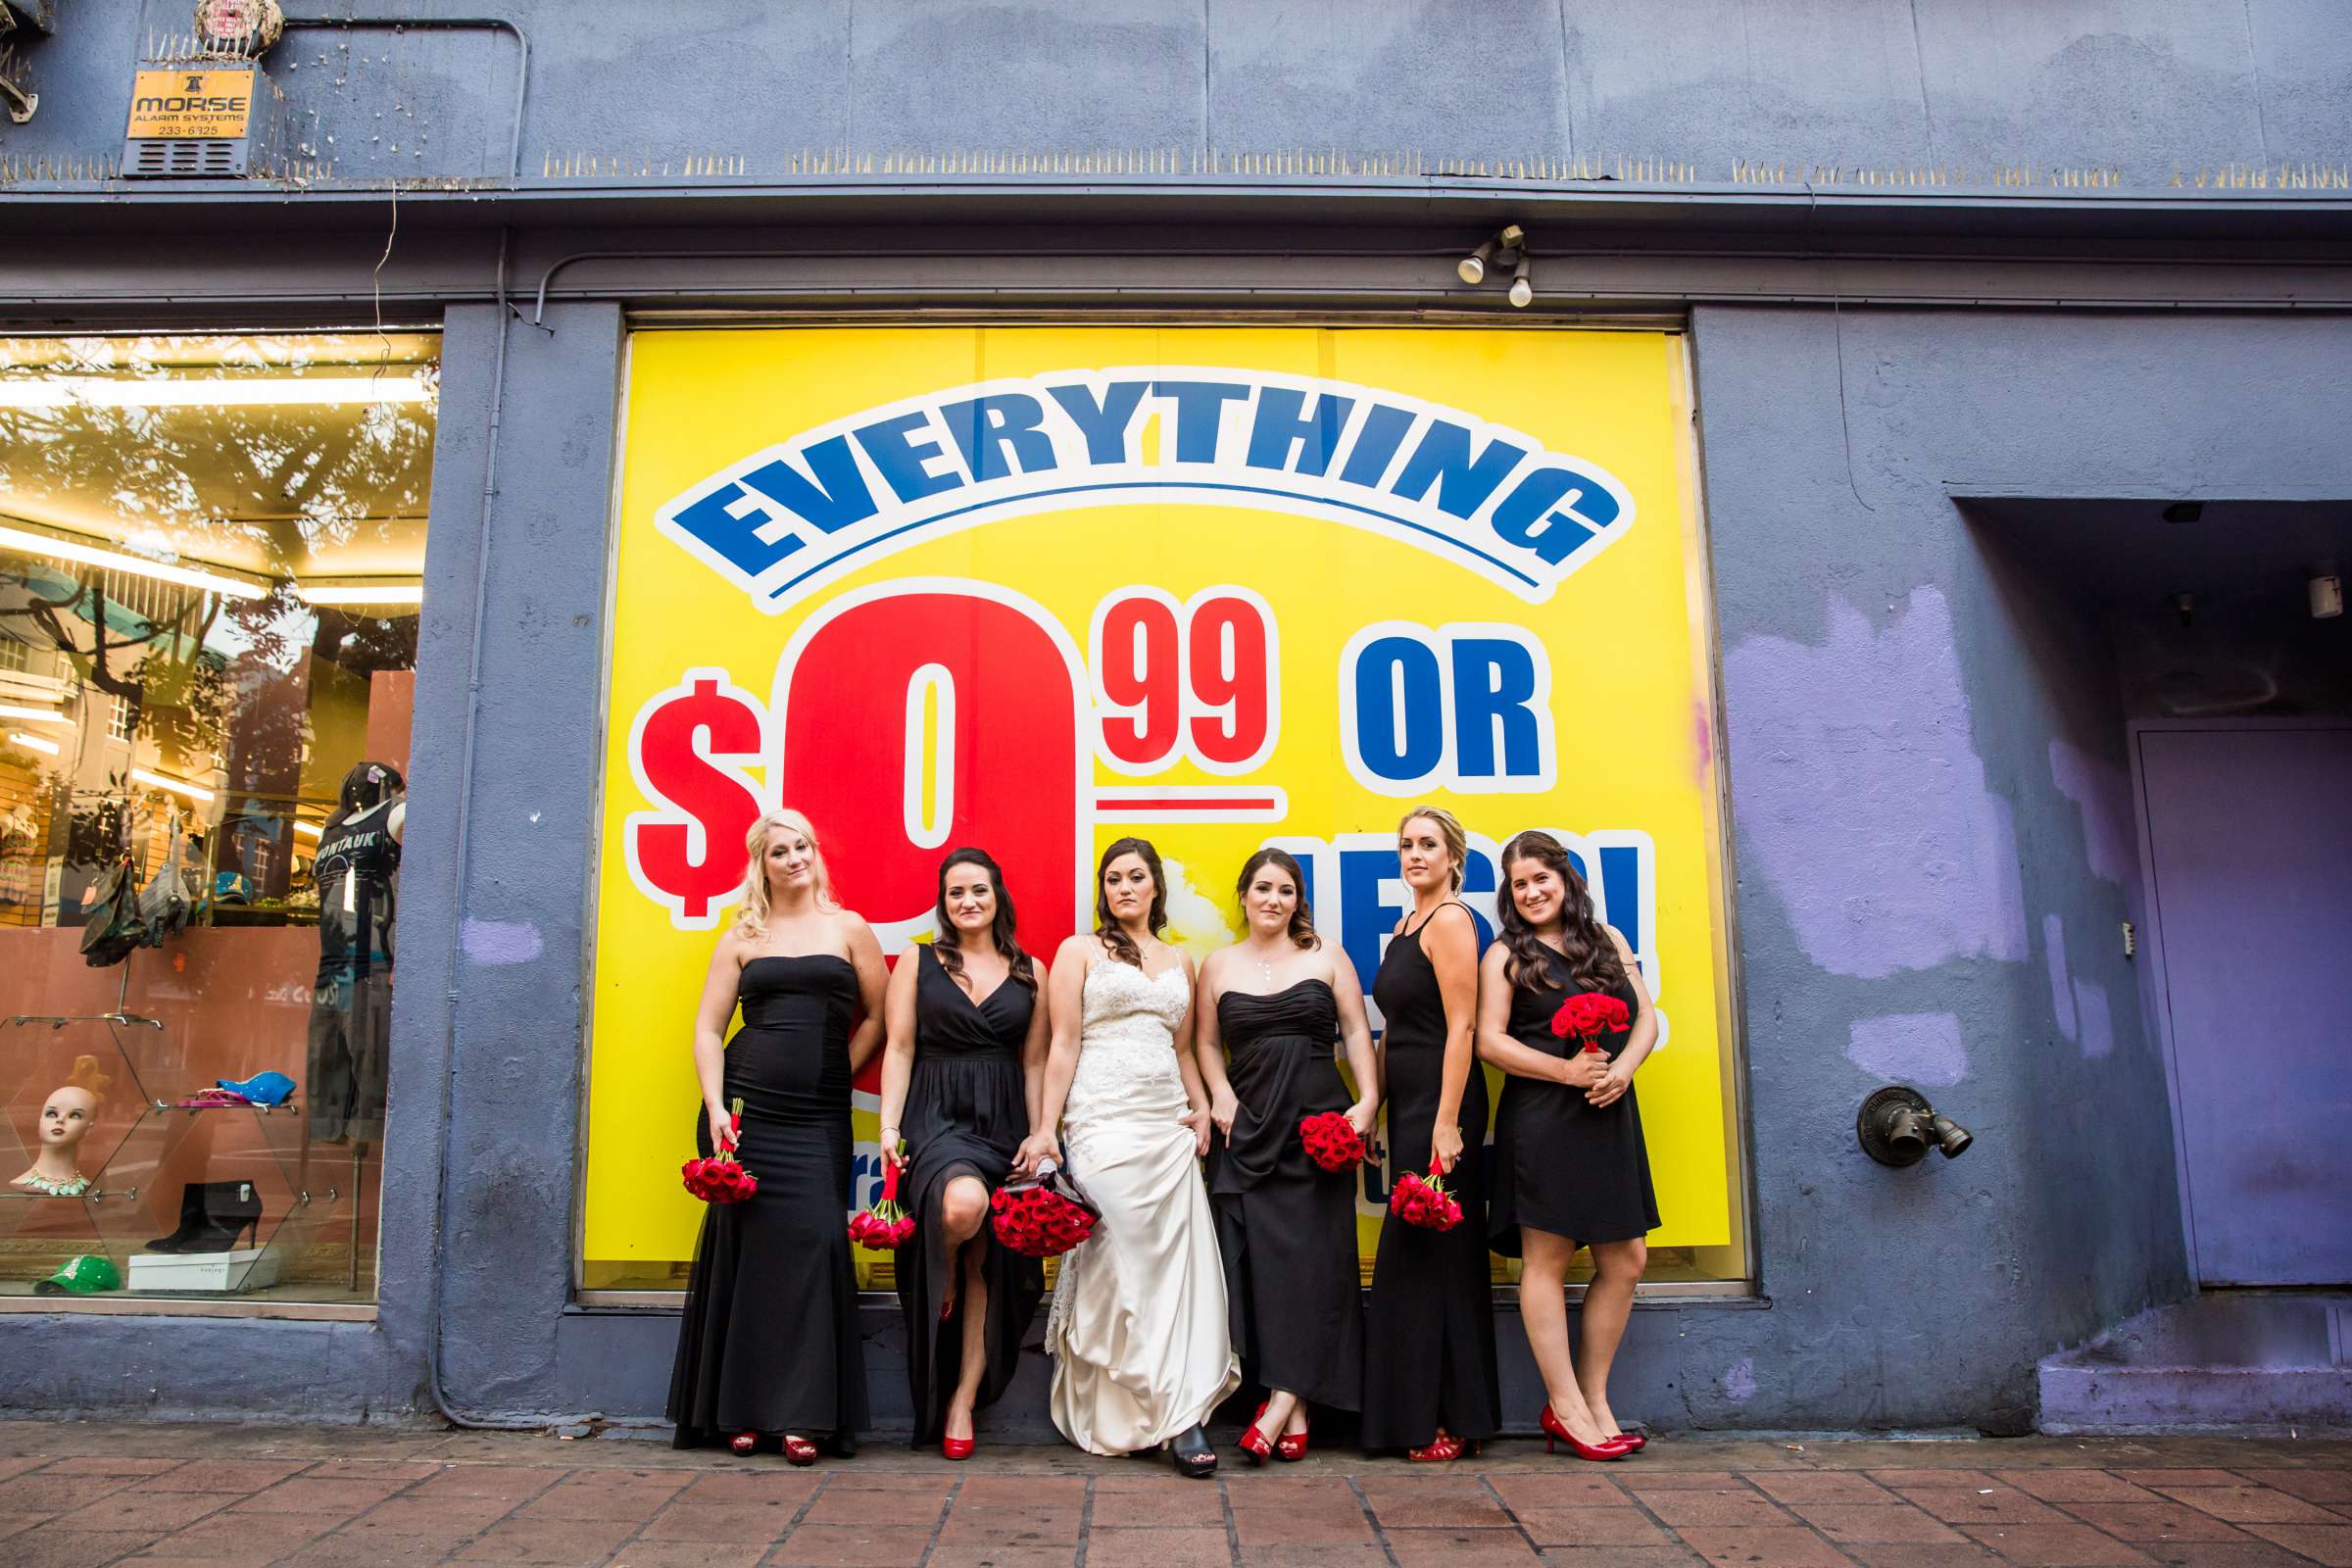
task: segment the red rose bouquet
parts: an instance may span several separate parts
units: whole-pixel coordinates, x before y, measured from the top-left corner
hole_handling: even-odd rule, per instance
[[[1090,1239],[1101,1214],[1068,1178],[1049,1162],[1034,1182],[1012,1183],[997,1190],[991,1197],[992,1230],[1000,1243],[1017,1253],[1040,1258],[1058,1256]]]
[[[1299,1125],[1301,1141],[1307,1153],[1317,1166],[1328,1173],[1351,1169],[1362,1163],[1367,1152],[1359,1135],[1343,1112],[1327,1111],[1303,1118]]]
[[[1628,1008],[1622,1001],[1602,993],[1589,991],[1566,997],[1550,1021],[1550,1032],[1558,1039],[1583,1039],[1585,1051],[1599,1052],[1598,1038],[1603,1032],[1614,1033],[1625,1031],[1630,1023]]]
[[[688,1192],[704,1201],[724,1204],[740,1203],[758,1192],[758,1179],[739,1162],[735,1152],[739,1140],[744,1102],[739,1098],[733,1102],[726,1139],[712,1156],[686,1159],[681,1168],[682,1183]]]
[[[1399,1179],[1393,1190],[1390,1207],[1393,1214],[1409,1224],[1443,1232],[1454,1228],[1463,1218],[1460,1204],[1446,1190],[1440,1162],[1433,1156],[1427,1178],[1409,1172]]]
[[[873,1206],[853,1216],[848,1225],[848,1237],[855,1245],[876,1251],[896,1250],[911,1239],[916,1228],[915,1221],[906,1214],[897,1198],[898,1187],[903,1168],[902,1162],[887,1161],[881,1198]],[[898,1151],[903,1157],[905,1145],[902,1139]]]

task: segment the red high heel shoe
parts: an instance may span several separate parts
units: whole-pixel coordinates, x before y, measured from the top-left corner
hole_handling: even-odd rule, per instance
[[[1598,1445],[1588,1445],[1567,1430],[1546,1402],[1540,1416],[1540,1425],[1546,1435],[1546,1453],[1554,1451],[1554,1441],[1566,1443],[1578,1458],[1595,1461],[1609,1461],[1625,1458],[1634,1450],[1613,1438]]]
[[[1303,1432],[1296,1434],[1284,1434],[1276,1440],[1275,1448],[1278,1458],[1288,1462],[1298,1462],[1305,1457],[1309,1449],[1309,1433]]]
[[[734,1436],[729,1442],[729,1447],[737,1455],[748,1456],[756,1450],[759,1440],[759,1433],[752,1431],[745,1431]]]
[[[1611,1436],[1610,1442],[1624,1445],[1629,1452],[1639,1452],[1646,1446],[1646,1436],[1642,1434],[1618,1433]]]
[[[1464,1450],[1464,1441],[1441,1430],[1430,1444],[1422,1447],[1408,1449],[1406,1457],[1411,1463],[1447,1462],[1457,1459]]]
[[[959,1439],[942,1436],[941,1445],[942,1457],[949,1460],[959,1461],[968,1459],[976,1449],[976,1438]]]
[[[1275,1449],[1275,1445],[1260,1432],[1257,1424],[1263,1417],[1269,1401],[1262,1401],[1250,1424],[1238,1440],[1240,1448],[1251,1457],[1253,1464],[1262,1466]]]
[[[782,1447],[785,1459],[792,1465],[804,1467],[815,1464],[819,1450],[814,1443],[807,1439],[786,1435],[782,1440]]]

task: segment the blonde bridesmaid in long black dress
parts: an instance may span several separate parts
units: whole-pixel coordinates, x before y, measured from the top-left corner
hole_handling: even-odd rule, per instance
[[[1016,1152],[1037,1112],[1049,1034],[1044,968],[1018,946],[1014,910],[996,860],[967,847],[952,852],[941,864],[934,941],[903,954],[892,975],[887,1004],[889,1041],[882,1073],[880,1139],[887,1157],[897,1161],[900,1137],[906,1143],[903,1196],[918,1226],[914,1240],[896,1254],[896,1277],[906,1336],[916,1447],[938,1440],[948,1459],[968,1458],[975,1443],[974,1410],[996,1402],[1013,1378],[1020,1347],[1043,1295],[1043,1263],[998,1245],[988,1227],[990,1197],[1008,1179]]]
[[[793,1464],[812,1464],[821,1445],[847,1456],[868,1416],[854,1270],[844,1223],[851,1197],[850,1081],[880,1043],[885,969],[877,941],[864,920],[835,904],[814,831],[801,813],[781,809],[761,816],[751,828],[744,907],[715,950],[696,1015],[694,1060],[705,1105],[697,1143],[705,1155],[729,1135],[731,1102],[745,1102],[737,1154],[760,1186],[747,1201],[707,1207],[690,1277],[667,1406],[679,1447],[724,1439],[741,1454],[773,1437]],[[722,1044],[725,1025],[740,1001],[744,1026]]]
[[[1375,979],[1374,996],[1383,1015],[1382,1067],[1388,1102],[1390,1179],[1427,1172],[1434,1156],[1463,1213],[1460,1223],[1445,1233],[1413,1226],[1391,1214],[1383,1222],[1367,1306],[1363,1446],[1369,1449],[1405,1448],[1414,1461],[1448,1461],[1499,1431],[1499,1397],[1485,1211],[1484,1158],[1489,1100],[1474,1055],[1477,938],[1472,912],[1457,898],[1467,845],[1461,824],[1442,808],[1424,806],[1406,816],[1399,826],[1399,864],[1415,905],[1397,927]]]
[[[1356,1229],[1357,1171],[1325,1172],[1307,1155],[1299,1134],[1303,1117],[1342,1112],[1368,1143],[1379,1105],[1378,1081],[1360,986],[1347,954],[1316,936],[1298,862],[1280,849],[1260,849],[1245,864],[1237,886],[1250,935],[1204,960],[1200,983],[1197,1049],[1214,1124],[1207,1178],[1226,1279],[1233,1339],[1247,1377],[1268,1396],[1239,1441],[1253,1460],[1303,1458],[1308,1448],[1312,1406],[1353,1413],[1361,1408],[1362,1317]],[[1344,1042],[1357,1092],[1351,1095],[1336,1066],[1334,1039]]]

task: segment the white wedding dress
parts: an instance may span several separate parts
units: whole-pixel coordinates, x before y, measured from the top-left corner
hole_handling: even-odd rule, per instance
[[[1102,1213],[1093,1239],[1062,1256],[1044,1343],[1054,1359],[1050,1408],[1064,1438],[1089,1452],[1117,1455],[1154,1446],[1202,1421],[1240,1383],[1239,1361],[1230,1342],[1224,1278],[1193,1132],[1182,1120],[1188,1106],[1174,1050],[1174,1034],[1186,1012],[1188,982],[1181,964],[1153,979],[1132,964],[1097,957],[1084,981],[1079,1059],[1064,1107],[1062,1139],[1073,1176]]]

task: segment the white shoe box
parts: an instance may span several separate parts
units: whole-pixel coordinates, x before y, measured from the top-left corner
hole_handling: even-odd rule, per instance
[[[278,1283],[279,1258],[265,1247],[220,1251],[188,1253],[133,1253],[129,1260],[129,1291],[191,1293],[227,1293],[262,1289]]]

